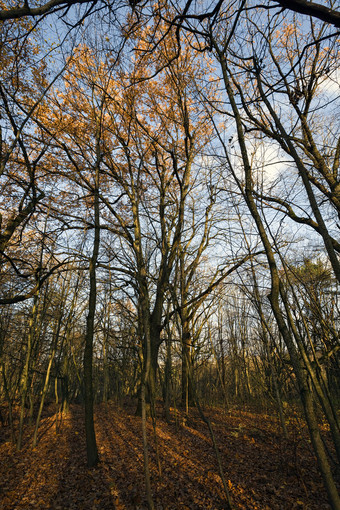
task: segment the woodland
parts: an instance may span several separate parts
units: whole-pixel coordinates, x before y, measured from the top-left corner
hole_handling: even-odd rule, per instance
[[[279,0],[187,0],[71,0],[0,1],[0,509],[261,509],[340,509],[340,343],[339,338],[340,222],[340,14],[337,1]]]

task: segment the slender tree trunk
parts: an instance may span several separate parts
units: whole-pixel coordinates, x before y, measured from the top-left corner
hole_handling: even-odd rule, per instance
[[[94,325],[96,305],[96,265],[98,256],[100,236],[99,235],[99,202],[98,193],[96,190],[95,197],[95,234],[93,248],[93,253],[90,262],[90,271],[89,269],[90,279],[89,308],[87,317],[84,356],[84,385],[85,407],[85,428],[86,432],[87,462],[89,467],[95,466],[99,461],[94,425],[94,407],[93,384],[93,352],[94,330]]]
[[[56,328],[54,332],[54,337],[51,350],[50,357],[46,373],[44,385],[41,396],[41,399],[38,412],[33,439],[33,449],[37,445],[37,441],[38,431],[39,426],[42,412],[46,395],[48,390],[51,370],[57,348],[60,332],[62,320],[62,313],[61,311],[56,324]]]
[[[221,345],[221,341],[222,335],[220,329],[221,325],[219,324],[218,328],[218,332],[220,352],[220,361],[218,358],[215,347],[214,348],[211,332],[210,325],[208,328],[208,332],[210,344],[215,361],[216,364],[218,377],[223,396],[224,406],[226,410],[229,406],[228,399],[226,390],[225,379],[224,356],[223,346]],[[220,314],[218,317],[218,322],[220,319]],[[220,367],[221,364],[221,369]]]
[[[38,413],[36,420],[36,422],[33,439],[33,448],[35,448],[37,444],[38,431],[42,412],[44,404],[45,399],[47,392],[49,384],[50,374],[54,357],[56,351],[55,346],[54,346],[51,352],[49,361],[45,378],[44,386],[42,392]]]
[[[102,400],[106,403],[108,401],[109,395],[109,376],[108,363],[107,342],[107,338],[106,333],[103,340],[103,396]]]
[[[288,433],[285,420],[283,408],[281,395],[276,372],[273,365],[273,361],[269,346],[269,341],[268,341],[266,329],[264,323],[265,320],[263,316],[261,318],[261,327],[266,351],[269,363],[269,367],[270,373],[274,388],[274,393],[280,422],[284,436],[287,440],[288,436]]]
[[[1,361],[1,368],[3,379],[3,384],[5,396],[8,404],[9,422],[11,433],[11,440],[14,445],[16,442],[14,429],[13,416],[12,402],[12,398],[10,394],[7,382],[5,365],[3,361]]]
[[[6,369],[5,364],[3,358],[3,352],[5,337],[5,330],[0,326],[0,361],[3,384],[4,393],[8,404],[8,414],[9,422],[11,433],[11,440],[14,445],[16,441],[14,429],[13,419],[12,398],[8,386],[6,374]]]
[[[36,331],[36,323],[38,312],[38,307],[39,293],[34,296],[33,306],[29,324],[29,329],[27,339],[26,356],[24,368],[22,376],[21,403],[20,413],[19,420],[19,427],[17,443],[17,450],[21,450],[22,445],[23,433],[23,426],[25,411],[25,405],[28,391],[29,387],[29,372],[31,360],[32,348],[34,340],[34,336]]]
[[[151,360],[152,348],[150,330],[150,324],[147,317],[143,311],[144,310],[149,310],[149,304],[146,296],[141,296],[141,302],[142,306],[141,308],[143,320],[142,321],[144,337],[145,352],[144,367],[142,374],[141,389],[141,402],[142,424],[143,448],[144,466],[144,470],[147,501],[149,510],[154,510],[154,505],[152,495],[150,475],[150,471],[148,447],[146,420],[147,416],[146,409],[146,384],[149,380],[149,392],[151,388],[150,383]],[[151,392],[150,396],[153,396]]]
[[[226,393],[226,370],[225,355],[223,337],[223,325],[222,316],[221,312],[219,312],[218,317],[218,337],[220,354],[221,376],[221,384],[223,389],[223,393],[225,402],[225,405],[228,406],[228,401]]]
[[[55,377],[54,381],[54,385],[55,405],[56,409],[55,416],[55,429],[56,435],[59,431],[59,420],[60,406],[59,402],[58,385],[58,379],[59,378]]]
[[[182,405],[188,415],[188,408],[193,405],[193,398],[191,385],[192,371],[191,344],[191,337],[189,329],[189,324],[187,320],[182,321]]]
[[[165,417],[167,422],[170,423],[170,414],[171,392],[171,379],[172,368],[171,345],[171,341],[169,336],[166,341],[166,360],[165,367],[164,386],[164,390],[165,394],[164,397],[164,401]]]

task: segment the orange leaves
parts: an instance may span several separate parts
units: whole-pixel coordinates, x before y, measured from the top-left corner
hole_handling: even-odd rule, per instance
[[[0,445],[1,464],[0,473],[1,508],[8,510],[21,509],[43,509],[47,508],[77,510],[109,509],[126,510],[146,506],[140,419],[134,416],[134,408],[123,410],[110,403],[98,407],[96,413],[96,429],[101,462],[97,468],[90,470],[86,467],[83,411],[82,407],[72,406],[70,414],[64,416],[60,434],[56,436],[52,416],[42,422],[44,434],[34,452],[28,448],[19,453],[6,441]],[[314,460],[307,446],[300,442],[298,451],[295,445],[278,436],[276,419],[237,410],[228,416],[218,409],[205,411],[213,421],[228,486],[232,496],[235,509],[252,510],[274,510],[282,508],[308,508],[314,510],[328,507]],[[156,508],[172,510],[187,508],[196,510],[219,509],[226,508],[221,483],[207,428],[192,408],[190,413],[188,426],[177,428],[175,423],[169,425],[161,419],[157,420],[157,431],[162,474],[162,479],[158,475],[151,421],[147,424],[150,447],[152,485]],[[296,475],[294,468],[297,463],[304,467]],[[236,437],[230,433],[237,428],[243,431]]]

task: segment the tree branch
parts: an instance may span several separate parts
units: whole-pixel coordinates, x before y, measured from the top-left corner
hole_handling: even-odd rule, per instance
[[[301,14],[305,14],[310,16],[315,17],[321,20],[334,25],[335,27],[340,28],[340,12],[317,3],[306,0],[274,0],[281,6],[285,9],[288,9],[297,12]]]
[[[31,17],[40,16],[54,12],[63,8],[69,8],[74,5],[82,4],[86,3],[90,3],[89,0],[51,0],[41,6],[32,8],[25,2],[23,7],[18,7],[11,9],[4,9],[0,11],[0,21],[10,20],[15,19],[19,19],[25,17]],[[93,0],[93,4],[97,3],[96,0]]]

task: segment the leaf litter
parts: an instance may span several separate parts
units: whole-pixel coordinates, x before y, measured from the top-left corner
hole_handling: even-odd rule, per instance
[[[9,432],[3,427],[1,431],[3,437],[0,441],[0,510],[38,509],[65,510],[143,510],[147,508],[144,479],[141,419],[135,415],[132,405],[121,407],[111,403],[96,406],[95,423],[100,462],[95,469],[87,469],[83,408],[74,404],[68,413],[63,415],[62,423],[57,434],[54,414],[43,418],[40,429],[40,440],[36,448],[32,449],[31,431],[27,426],[23,450],[18,452],[7,436]],[[276,418],[244,410],[236,409],[227,413],[223,409],[213,408],[205,411],[212,424],[222,459],[224,472],[235,509],[246,510],[321,510],[330,508],[305,428],[293,419],[288,426],[290,439],[284,439]],[[158,468],[155,440],[151,420],[148,421],[148,433],[152,490],[156,510],[217,510],[226,508],[226,500],[208,430],[195,409],[191,409],[187,419],[177,410],[172,410],[172,422],[168,423],[163,419],[159,407],[156,430],[161,472]]]

